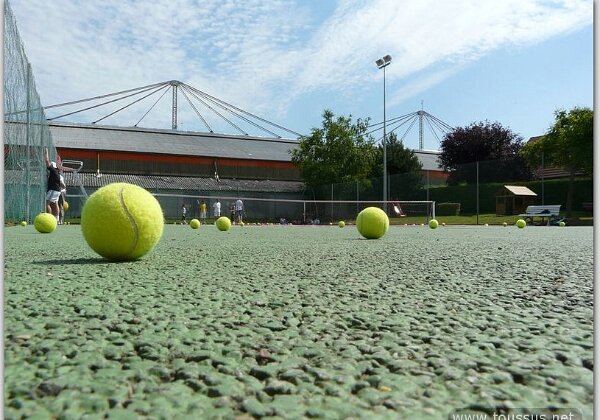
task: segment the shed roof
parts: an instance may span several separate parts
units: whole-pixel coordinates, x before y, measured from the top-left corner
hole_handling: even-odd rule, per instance
[[[524,186],[515,186],[505,185],[504,188],[506,189],[510,192],[515,195],[522,196],[537,196],[537,194],[528,188]]]
[[[422,169],[428,171],[443,171],[437,160],[440,154],[440,151],[424,150],[414,150],[415,155],[417,156],[422,165]]]

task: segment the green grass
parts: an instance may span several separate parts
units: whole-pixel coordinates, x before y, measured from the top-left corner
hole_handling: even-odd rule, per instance
[[[488,214],[472,215],[446,216],[435,216],[439,223],[445,223],[448,225],[483,225],[487,224],[492,225],[501,225],[505,222],[509,225],[514,225],[520,217],[517,215],[499,216],[487,213]],[[390,218],[390,223],[395,225],[410,224],[416,224],[427,223],[427,219],[422,216],[409,216],[400,218]],[[593,217],[586,216],[584,213],[574,213],[573,217],[566,222],[570,225],[578,225],[593,226]],[[562,213],[560,217],[566,217]]]

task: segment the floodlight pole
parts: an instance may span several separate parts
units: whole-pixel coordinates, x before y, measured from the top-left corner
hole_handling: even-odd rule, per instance
[[[172,128],[173,130],[177,130],[177,92],[178,87],[180,84],[180,82],[176,80],[173,80],[169,82],[172,87]]]
[[[384,210],[387,214],[387,150],[386,152],[387,146],[386,119],[386,72],[385,68],[391,63],[391,55],[387,55],[382,58],[375,61],[379,69],[383,69],[383,118],[384,116],[383,125],[383,137],[382,141],[383,153],[383,202]]]

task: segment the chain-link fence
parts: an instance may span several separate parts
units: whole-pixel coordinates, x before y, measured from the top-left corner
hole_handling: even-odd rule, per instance
[[[5,0],[4,5],[4,168],[4,212],[5,222],[20,220],[30,220],[45,207],[46,169],[43,157],[43,151],[47,146],[54,161],[56,153],[36,88],[30,64],[26,55],[9,2]]]
[[[435,213],[439,215],[474,216],[471,221],[464,219],[464,223],[478,223],[477,215],[506,216],[515,216],[525,212],[527,205],[561,205],[561,215],[569,213],[571,217],[591,217],[593,212],[593,179],[578,171],[572,175],[560,168],[544,167],[542,159],[537,168],[529,168],[521,158],[475,162],[458,166],[449,172],[429,171],[389,175],[387,185],[388,214],[395,216],[393,210],[394,202],[411,201],[432,201],[436,203]],[[313,197],[320,200],[384,200],[382,177],[358,182],[321,185],[312,189]],[[507,187],[519,186],[525,187],[531,192]]]

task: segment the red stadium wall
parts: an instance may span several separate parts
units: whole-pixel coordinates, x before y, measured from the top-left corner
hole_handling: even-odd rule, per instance
[[[78,160],[84,163],[83,172],[94,172],[98,170],[109,173],[118,173],[183,176],[213,176],[216,170],[221,177],[257,179],[265,179],[300,180],[299,171],[292,162],[205,157],[199,156],[164,155],[129,152],[109,151],[98,151],[83,149],[59,149],[58,152],[62,159]]]

